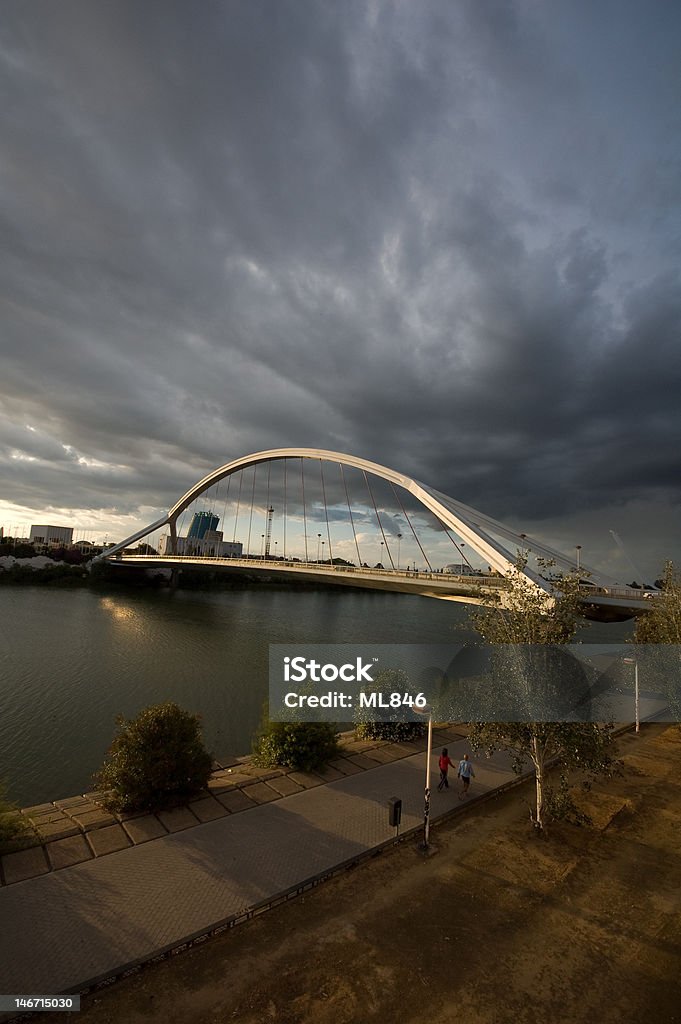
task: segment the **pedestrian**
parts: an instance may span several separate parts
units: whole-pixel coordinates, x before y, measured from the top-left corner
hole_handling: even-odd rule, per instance
[[[462,782],[462,790],[459,795],[459,798],[462,799],[468,795],[471,777],[475,777],[475,773],[472,764],[469,759],[468,754],[465,754],[459,764],[458,775]]]
[[[448,768],[455,766],[449,757],[447,748],[443,748],[439,758],[440,780],[438,787],[439,792],[444,788],[449,788],[448,783]]]

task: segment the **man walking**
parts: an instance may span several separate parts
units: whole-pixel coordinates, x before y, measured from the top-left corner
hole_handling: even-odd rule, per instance
[[[471,777],[475,777],[475,773],[472,764],[469,759],[468,754],[464,754],[463,759],[459,762],[458,775],[462,782],[462,789],[459,794],[459,800],[468,796]]]

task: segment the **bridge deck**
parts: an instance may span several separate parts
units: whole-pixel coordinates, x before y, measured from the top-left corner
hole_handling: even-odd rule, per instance
[[[480,604],[495,596],[499,598],[509,585],[501,575],[483,575],[467,576],[431,571],[374,568],[280,559],[250,558],[223,558],[208,556],[170,556],[117,554],[109,564],[143,567],[147,569],[202,569],[248,573],[257,576],[279,576],[303,582],[324,582],[337,585],[415,594],[444,600]],[[585,585],[583,589],[583,603],[589,606],[588,617],[607,621],[617,618],[630,618],[650,610],[651,599],[638,590],[626,587],[606,588]]]

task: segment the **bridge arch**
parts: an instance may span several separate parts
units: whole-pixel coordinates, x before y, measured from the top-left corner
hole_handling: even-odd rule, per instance
[[[494,570],[504,576],[516,567],[519,552],[524,546],[538,556],[552,560],[558,572],[575,572],[575,563],[562,553],[513,530],[488,516],[412,478],[380,464],[349,454],[318,448],[302,448],[293,447],[266,450],[238,458],[213,470],[185,492],[163,518],[142,529],[106,551],[105,558],[112,556],[164,526],[169,526],[172,546],[176,542],[178,517],[204,492],[224,479],[258,464],[289,459],[313,460],[353,468],[380,478],[407,491],[448,530],[453,531]],[[526,564],[523,572],[529,582],[548,594],[555,588],[533,568]],[[614,584],[612,579],[581,564],[581,570],[601,586]]]

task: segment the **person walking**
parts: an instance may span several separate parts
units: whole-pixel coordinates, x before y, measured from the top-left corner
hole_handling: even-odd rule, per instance
[[[444,788],[449,788],[448,781],[448,769],[455,766],[449,757],[447,748],[443,748],[439,759],[440,781],[438,787],[439,792]]]
[[[465,754],[459,764],[458,771],[458,777],[462,782],[462,789],[459,794],[459,799],[463,799],[468,795],[471,777],[475,777],[475,773],[472,764],[469,759],[468,754]]]

